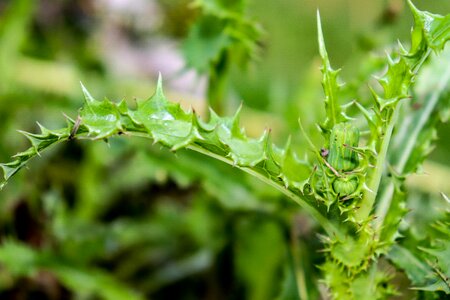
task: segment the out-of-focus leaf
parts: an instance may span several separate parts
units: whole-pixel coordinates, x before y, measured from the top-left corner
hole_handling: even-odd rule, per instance
[[[213,17],[206,17],[193,25],[191,29],[188,37],[184,44],[184,55],[186,55],[188,67],[194,68],[203,73],[209,71],[210,63],[218,61],[221,54],[232,42],[231,38],[224,32],[224,21]]]
[[[224,2],[220,0],[199,0],[194,3],[202,12],[202,16],[194,23],[183,46],[183,50],[186,58],[187,66],[195,69],[201,73],[209,71],[214,72],[219,72],[220,66],[217,65],[223,57],[228,55],[227,52],[234,53],[233,58],[237,63],[248,62],[250,58],[255,56],[256,47],[256,42],[260,35],[260,30],[256,24],[244,14],[245,11],[246,1],[242,0],[236,0]],[[216,64],[216,69],[209,69]]]
[[[415,234],[410,234],[406,236],[405,241],[401,241],[406,246],[398,245],[394,245],[388,255],[395,265],[404,270],[406,274],[416,288],[421,290],[434,291],[442,291],[450,295],[450,212],[450,202],[448,198],[444,196],[444,200],[441,200],[440,206],[445,212],[443,219],[430,224],[426,230],[426,239],[422,241],[416,240]]]
[[[250,223],[247,219],[239,224],[237,229],[238,235],[235,249],[236,253],[236,266],[237,276],[241,278],[247,288],[246,294],[245,298],[258,300],[265,299],[270,295],[273,295],[278,287],[277,273],[280,273],[279,266],[285,252],[285,247],[281,230],[275,223],[265,222],[263,221]],[[270,248],[270,251],[265,250]]]
[[[23,244],[12,241],[6,241],[0,247],[0,263],[15,276],[28,276],[32,275],[37,271],[43,269],[50,271],[66,286],[80,296],[90,296],[94,295],[99,296],[105,299],[115,300],[124,299],[144,299],[144,298],[108,274],[96,269],[89,268],[85,268],[68,264],[48,252],[35,250]]]
[[[414,287],[418,289],[430,291],[443,291],[449,294],[450,292],[450,287],[448,282],[450,274],[449,273],[448,258],[450,254],[450,245],[447,243],[440,246],[440,249],[426,250],[427,253],[432,254],[432,257],[438,261],[426,260],[427,255],[417,253],[417,251],[412,251],[399,245],[394,245],[388,255],[388,258],[392,260],[395,265],[405,271],[408,277],[411,281]],[[440,269],[444,266],[445,270]]]
[[[35,5],[35,1],[29,0],[18,0],[16,1],[10,1],[8,9],[0,17],[0,74],[2,79],[0,83],[0,89],[3,93],[7,89],[11,88],[9,85],[13,68],[23,42],[28,33],[27,31],[27,27],[31,20]]]

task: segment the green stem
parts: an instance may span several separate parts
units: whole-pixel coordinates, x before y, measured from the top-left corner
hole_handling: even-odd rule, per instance
[[[291,237],[290,250],[293,262],[293,267],[295,274],[297,290],[300,299],[304,300],[308,300],[309,298],[307,290],[306,282],[305,269],[302,261],[306,258],[304,254],[304,246],[300,244],[302,240],[298,238],[296,234],[291,233]]]
[[[302,198],[299,194],[295,193],[287,188],[281,184],[271,180],[265,176],[250,168],[236,165],[232,160],[221,156],[200,147],[195,145],[191,145],[187,147],[187,148],[226,163],[239,169],[257,178],[263,182],[273,187],[281,192],[289,198],[298,204],[306,211],[322,226],[329,236],[337,236],[341,237],[343,235],[338,228],[305,199]]]
[[[356,219],[358,222],[362,222],[368,218],[374,206],[382,176],[386,165],[387,157],[387,153],[391,140],[393,130],[399,118],[399,113],[401,106],[401,102],[392,108],[393,112],[388,125],[386,129],[380,151],[378,154],[374,173],[369,182],[368,187],[368,191],[365,193],[361,203],[360,209],[356,213]],[[412,64],[413,78],[431,53],[431,49],[427,49],[427,51],[423,54],[419,60]],[[392,94],[400,94],[399,90],[398,92]]]
[[[377,159],[373,175],[370,179],[368,186],[368,190],[364,194],[364,196],[361,202],[360,209],[356,213],[356,218],[357,222],[362,222],[367,219],[374,205],[378,191],[380,182],[385,168],[387,157],[387,151],[389,147],[394,127],[397,122],[399,115],[399,104],[393,109],[393,113],[388,125],[381,145],[381,149],[377,156]]]
[[[307,199],[302,197],[300,194],[295,193],[287,188],[281,184],[271,180],[262,174],[250,168],[237,165],[230,159],[219,155],[205,149],[197,145],[190,145],[185,148],[194,151],[218,160],[237,168],[257,178],[268,185],[273,187],[281,192],[290,199],[298,204],[307,212],[322,226],[329,236],[334,236],[343,237],[342,232],[328,219],[317,209],[309,203]],[[141,132],[133,132],[127,132],[128,135],[149,138],[148,134]]]
[[[426,124],[439,101],[440,96],[444,91],[450,81],[450,69],[447,69],[441,78],[438,84],[429,98],[425,101],[426,105],[424,108],[422,113],[416,118],[412,118],[410,123],[406,124],[414,124],[412,130],[405,132],[408,136],[407,142],[402,144],[401,152],[399,156],[399,160],[395,167],[396,173],[402,174],[414,148],[421,131]],[[374,221],[376,229],[382,228],[383,223],[390,208],[394,191],[394,185],[391,181],[383,191],[379,199],[376,212],[377,219]]]

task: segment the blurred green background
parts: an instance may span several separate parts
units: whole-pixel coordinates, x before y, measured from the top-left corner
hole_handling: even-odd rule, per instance
[[[289,296],[293,266],[303,269],[310,299],[317,299],[322,292],[317,286],[320,243],[314,222],[278,193],[232,168],[190,152],[181,151],[174,154],[140,139],[114,138],[107,143],[72,141],[45,153],[17,175],[0,194],[0,295],[1,299],[249,299],[296,299]],[[162,74],[167,97],[206,115],[208,72],[197,72],[188,62],[193,54],[183,50],[190,39],[190,31],[203,13],[188,0],[87,0],[65,1],[2,0],[0,7],[0,161],[8,161],[11,155],[28,147],[28,142],[17,130],[37,132],[37,121],[50,129],[65,125],[63,113],[75,118],[83,99],[79,81],[84,84],[96,98],[125,99],[130,102],[151,96],[158,73]],[[309,131],[314,131],[315,123],[323,115],[320,67],[316,37],[316,9],[320,11],[329,56],[335,68],[343,66],[342,75],[348,86],[348,101],[355,97],[368,98],[366,90],[352,91],[351,87],[365,80],[369,81],[373,70],[378,68],[387,46],[395,46],[398,40],[408,42],[412,18],[405,1],[335,0],[310,1],[286,0],[248,0],[244,15],[258,27],[257,47],[252,60],[242,68],[239,63],[231,64],[224,94],[224,114],[231,114],[243,102],[243,123],[250,135],[258,135],[266,128],[271,128],[276,143],[283,144],[290,134],[300,149],[303,143],[298,128],[298,116]],[[440,127],[436,150],[425,169],[441,175],[432,178],[435,185],[419,184],[420,193],[432,193],[447,186],[445,180],[450,173],[448,155],[450,147],[449,125]],[[415,2],[420,9],[442,14],[450,13],[449,0],[419,1]],[[226,6],[238,1],[221,1]]]

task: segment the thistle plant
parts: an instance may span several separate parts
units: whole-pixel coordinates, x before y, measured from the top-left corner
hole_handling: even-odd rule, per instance
[[[145,137],[174,151],[185,148],[219,160],[254,176],[273,187],[297,203],[320,224],[324,232],[322,236],[324,261],[319,267],[322,271],[324,281],[333,299],[385,299],[397,293],[396,287],[390,282],[391,276],[378,262],[387,258],[399,268],[404,270],[415,288],[450,294],[449,242],[448,221],[435,225],[442,236],[428,247],[423,247],[423,254],[417,254],[415,248],[410,257],[425,256],[429,263],[417,268],[401,254],[411,250],[399,246],[399,225],[407,213],[406,204],[407,198],[404,180],[409,174],[416,171],[429,152],[434,136],[434,129],[448,103],[447,93],[450,81],[450,67],[448,59],[443,62],[448,66],[431,89],[423,96],[421,109],[410,111],[412,97],[411,88],[421,68],[432,54],[440,53],[450,38],[450,15],[442,16],[420,11],[409,2],[415,20],[410,47],[401,45],[386,57],[386,68],[382,74],[376,74],[379,85],[370,87],[373,99],[368,107],[361,101],[340,99],[342,84],[339,78],[339,71],[332,68],[326,49],[319,16],[318,21],[319,50],[322,61],[322,81],[325,97],[326,118],[318,126],[323,139],[323,145],[314,145],[307,136],[309,143],[304,146],[314,153],[302,161],[288,140],[283,148],[272,144],[270,130],[265,131],[259,138],[249,138],[240,126],[240,109],[231,117],[220,117],[211,109],[209,121],[204,121],[193,111],[184,111],[179,104],[169,101],[165,98],[160,77],[154,96],[138,103],[136,108],[130,108],[125,101],[117,103],[108,100],[96,101],[83,85],[85,102],[76,118],[67,117],[67,127],[57,130],[50,130],[40,125],[41,133],[22,132],[31,143],[30,149],[14,155],[14,160],[0,165],[4,174],[3,185],[33,158],[51,146],[74,139],[95,140],[106,140],[116,135]],[[354,119],[360,117],[365,119],[365,125],[359,129]],[[306,134],[300,123],[300,134]]]

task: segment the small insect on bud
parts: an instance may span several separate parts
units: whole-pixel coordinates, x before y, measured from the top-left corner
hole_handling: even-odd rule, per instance
[[[359,164],[359,160],[357,152],[352,148],[358,147],[360,134],[358,128],[349,123],[339,123],[334,126],[331,132],[330,139],[330,149],[328,155],[327,161],[333,168],[339,172],[346,171],[350,171],[356,168]]]

